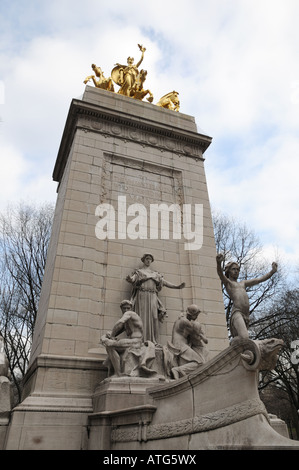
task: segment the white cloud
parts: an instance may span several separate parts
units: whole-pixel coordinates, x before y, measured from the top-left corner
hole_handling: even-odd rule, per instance
[[[0,147],[1,160],[0,183],[0,201],[10,200],[10,199],[15,197],[19,192],[21,188],[21,180],[24,173],[26,167],[26,163],[21,153],[16,150],[13,146],[1,144]]]
[[[298,194],[298,184],[297,177],[299,170],[299,140],[286,134],[277,136],[267,141],[267,143],[243,152],[242,157],[242,163],[238,166],[221,169],[212,167],[207,172],[210,192],[215,206],[231,214],[245,222],[259,233],[266,246],[271,240],[274,246],[278,246],[290,262],[299,264],[299,250],[298,237],[299,227]]]

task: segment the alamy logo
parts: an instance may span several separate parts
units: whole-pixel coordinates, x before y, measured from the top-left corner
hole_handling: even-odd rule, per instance
[[[184,245],[185,250],[198,250],[202,247],[203,239],[203,204],[194,204],[194,214],[192,214],[192,204],[183,204],[182,207],[178,204],[167,205],[166,203],[152,204],[149,205],[149,212],[143,204],[135,203],[127,206],[126,196],[118,196],[117,210],[110,204],[104,203],[97,206],[95,213],[101,219],[96,223],[95,231],[97,238],[101,240],[110,239],[124,239],[128,238],[132,240],[143,239],[168,239],[179,240],[183,237],[186,241]]]

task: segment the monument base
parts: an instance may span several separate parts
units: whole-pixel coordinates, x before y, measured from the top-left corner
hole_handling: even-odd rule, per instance
[[[291,440],[275,430],[277,420],[268,414],[258,394],[258,373],[267,364],[272,366],[275,361],[278,340],[271,340],[264,344],[249,340],[233,342],[229,347],[188,375],[176,380],[158,376],[149,378],[139,377],[108,377],[101,360],[76,360],[76,375],[73,361],[47,357],[39,359],[34,376],[37,380],[34,392],[13,410],[6,439],[4,431],[8,426],[1,426],[1,445],[8,450],[133,450],[171,450],[268,449],[299,449],[299,441]],[[67,382],[74,384],[74,389],[78,389],[78,379],[81,385],[81,392],[72,394],[63,390]],[[55,396],[44,393],[41,386],[47,381],[47,390],[52,382],[56,390]],[[61,390],[57,392],[57,372],[65,379],[59,382]]]
[[[88,423],[89,427],[89,433],[88,450],[110,449],[112,444],[111,441],[111,434],[115,426],[122,426],[131,425],[139,427],[140,436],[142,436],[143,426],[152,421],[152,416],[157,407],[151,404],[147,394],[147,389],[154,387],[165,381],[165,379],[160,377],[150,379],[138,377],[112,377],[104,380],[96,389],[93,398],[93,412],[89,417]]]
[[[277,340],[271,340],[265,344],[247,340],[235,342],[216,357],[200,367],[193,373],[178,380],[166,381],[163,385],[144,380],[143,384],[130,378],[122,378],[102,384],[100,388],[102,392],[101,411],[89,416],[90,429],[88,449],[123,450],[207,450],[230,449],[299,449],[299,442],[288,439],[273,429],[270,418],[258,394],[258,372],[265,362],[274,362],[276,356]],[[98,401],[100,394],[99,389],[95,396]],[[124,395],[119,395],[122,389]]]
[[[107,375],[107,370],[102,366],[103,360],[99,353],[99,358],[79,358],[42,355],[37,358],[27,372],[23,393],[23,401],[12,410],[6,438],[5,450],[80,450],[86,448],[86,442],[88,438],[88,416],[93,412],[92,399],[92,394],[98,383],[102,382]]]
[[[288,428],[286,423],[275,415],[273,414],[269,414],[269,417],[270,423],[274,430],[281,435],[287,438],[289,438],[289,433]]]

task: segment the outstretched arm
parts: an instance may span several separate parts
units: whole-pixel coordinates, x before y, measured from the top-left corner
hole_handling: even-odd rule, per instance
[[[137,69],[141,64],[142,63],[144,56],[144,52],[146,51],[146,47],[145,49],[142,45],[138,44],[138,46],[140,50],[142,53],[141,58],[137,64],[136,63]]]
[[[260,277],[261,278],[257,278],[245,281],[245,287],[250,287],[266,281],[266,280],[270,279],[275,272],[277,272],[277,263],[273,262],[271,271],[265,275]]]
[[[185,283],[184,282],[178,285],[173,284],[163,279],[163,286],[165,286],[169,288],[177,289],[181,289],[185,287]]]
[[[217,254],[216,258],[217,266],[217,272],[220,279],[224,285],[226,285],[228,281],[227,277],[224,274],[222,270],[221,264],[224,259],[224,256],[221,254]]]

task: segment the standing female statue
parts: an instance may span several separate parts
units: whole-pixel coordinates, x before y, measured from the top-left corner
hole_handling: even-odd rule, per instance
[[[127,65],[123,65],[118,63],[116,65],[111,72],[111,76],[114,82],[120,86],[118,93],[127,96],[133,96],[135,91],[136,83],[139,73],[138,67],[140,66],[142,62],[144,57],[144,52],[147,50],[142,45],[138,44],[138,46],[142,54],[140,59],[137,64],[134,64],[134,57],[127,57]]]
[[[148,340],[158,345],[159,332],[158,321],[163,322],[164,317],[166,314],[166,310],[158,296],[158,294],[162,289],[163,286],[175,289],[180,289],[185,287],[185,283],[175,285],[165,280],[162,274],[151,269],[151,264],[154,260],[154,257],[149,253],[145,253],[141,259],[143,263],[142,268],[135,270],[132,274],[127,276],[126,280],[133,285],[131,300],[133,304],[133,310],[140,315],[143,323],[144,341]]]

